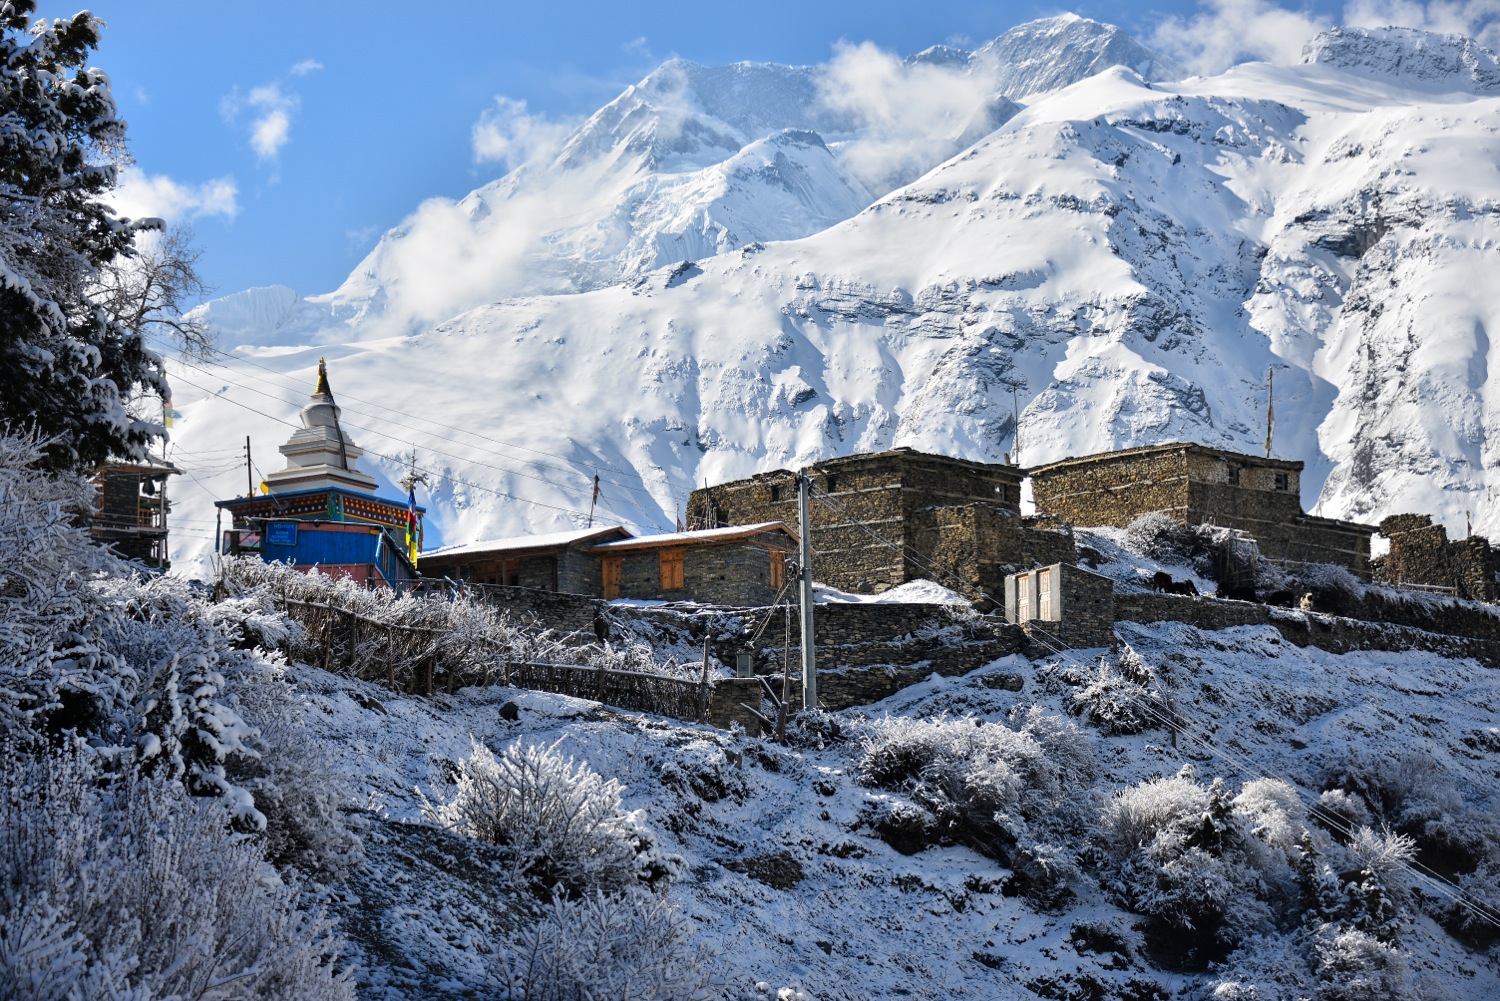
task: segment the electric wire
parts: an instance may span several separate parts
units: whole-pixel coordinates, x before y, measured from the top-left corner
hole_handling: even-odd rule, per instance
[[[446,430],[466,434],[503,447],[550,457],[566,462],[576,462],[559,454],[507,441],[470,429],[447,424],[432,418],[404,412],[384,404],[367,401],[355,396],[340,392],[339,397],[341,410],[394,424],[398,422],[382,416],[347,407],[344,402],[350,400],[370,406],[409,420],[418,420]],[[233,370],[233,363],[251,366],[276,376],[280,382],[265,379],[243,372],[238,374],[294,393],[299,389],[286,374],[237,355],[212,347],[211,353],[227,360],[217,367]],[[632,470],[601,462],[579,463],[569,466],[558,466],[533,460],[522,460],[494,450],[459,442],[453,442],[513,461],[525,461],[534,466],[575,475],[581,465],[597,474],[602,469],[626,475],[638,475]],[[651,495],[646,487],[601,476],[601,481],[625,489]],[[211,375],[215,371],[195,363],[184,356],[177,359],[178,363]]]
[[[437,448],[404,438],[367,426],[340,419],[341,426],[349,427],[410,446],[414,448],[423,447],[426,451],[441,455],[460,461],[493,469],[506,474],[535,480],[562,491],[568,492],[575,488],[547,478],[494,464]],[[229,379],[227,383],[236,387],[288,406],[295,406],[295,403],[286,400],[264,390]],[[190,386],[217,398],[228,399],[220,394],[212,393],[184,376],[178,376],[180,380]],[[632,496],[628,499],[645,520],[646,524],[652,522],[652,518]],[[406,463],[405,459],[397,459],[367,449],[367,453],[399,463]],[[209,375],[218,374],[199,365],[188,363],[190,367]],[[460,442],[454,442],[450,439],[444,438],[438,439],[460,447],[469,447]],[[627,523],[639,528],[643,524],[621,518]],[[271,416],[251,408],[246,408],[266,416]],[[280,422],[289,426],[296,427],[285,420]],[[537,501],[523,501],[527,503],[542,504]],[[614,511],[616,517],[620,517],[619,511]],[[577,470],[568,470],[576,474]],[[639,491],[640,488],[631,488]]]
[[[1421,882],[1431,887],[1473,916],[1495,927],[1500,927],[1500,911],[1470,899],[1460,887],[1420,862],[1401,862],[1400,866]],[[1143,712],[1167,728],[1186,736],[1211,754],[1233,765],[1244,775],[1266,775],[1264,770],[1182,727],[1181,720],[1163,715],[1147,702],[1140,702]],[[913,559],[919,566],[955,580],[960,580],[951,571],[934,566],[912,547],[899,545],[877,535],[865,525],[853,519],[846,506],[823,494],[811,494],[828,509],[842,515],[876,541]],[[1033,624],[1029,632],[1039,635],[1040,644],[1076,667],[1084,666],[1067,653],[1065,643]],[[1308,804],[1309,812],[1348,838],[1355,833],[1338,818],[1314,804]],[[1002,604],[981,587],[973,589],[998,606]],[[1279,776],[1265,776],[1279,778],[1302,795],[1301,787]]]
[[[1240,774],[1276,778],[1295,790],[1311,815],[1347,838],[1353,838],[1355,830],[1336,815],[1307,800],[1305,793],[1298,785],[1280,776],[1273,775],[1213,741],[1211,736],[1203,736],[1182,722],[1192,719],[1175,711],[1168,717],[1143,697],[1139,697],[1136,705],[1159,725],[1180,735],[1202,748],[1207,753],[1234,767]],[[1432,888],[1474,917],[1496,927],[1500,927],[1500,912],[1481,901],[1473,900],[1459,887],[1422,863],[1397,860],[1397,865],[1420,882]],[[1027,629],[1049,652],[1075,667],[1087,669],[1080,661],[1070,655],[1066,646],[1058,637],[1033,623]]]
[[[557,511],[585,518],[588,514],[580,509],[561,506],[523,497],[509,492],[471,482],[453,474],[441,472],[435,469],[417,466],[416,470],[436,479],[522,503]],[[180,380],[191,387],[216,398],[221,399],[256,415],[294,429],[299,427],[286,420],[264,412],[231,397],[220,395],[179,375]],[[406,464],[406,459],[367,449],[365,453],[398,464]],[[623,523],[644,532],[656,531],[621,517]]]

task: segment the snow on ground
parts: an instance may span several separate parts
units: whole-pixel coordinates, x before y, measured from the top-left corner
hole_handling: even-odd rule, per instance
[[[507,921],[482,890],[499,854],[420,824],[421,792],[440,797],[450,763],[468,754],[470,734],[495,749],[517,739],[553,743],[626,785],[626,806],[644,811],[664,850],[681,855],[687,865],[672,891],[716,954],[712,967],[730,997],[757,998],[753,983],[799,987],[822,1001],[884,997],[1025,998],[1098,982],[1185,991],[1202,978],[1155,971],[1142,951],[1137,919],[1108,904],[1098,889],[1080,888],[1079,902],[1047,915],[999,890],[1010,873],[967,847],[932,847],[908,857],[893,849],[869,828],[869,810],[901,794],[860,786],[853,778],[860,716],[970,716],[996,725],[1033,703],[1064,716],[1081,677],[1096,670],[1092,660],[1031,662],[1013,655],[960,678],[932,678],[874,706],[829,717],[843,733],[792,747],[562,697],[495,687],[420,699],[300,667],[315,724],[376,814],[366,834],[370,867],[338,907],[364,946],[365,995],[380,998],[482,996],[486,946]],[[1283,777],[1314,798],[1331,770],[1359,762],[1423,768],[1429,784],[1447,783],[1477,814],[1493,816],[1500,765],[1500,673],[1480,665],[1408,652],[1333,653],[1290,645],[1271,629],[1250,627],[1212,633],[1170,624],[1120,626],[1123,638],[1152,670],[1188,731],[1176,740],[1160,727],[1131,736],[1091,736],[1102,769],[1100,782],[1077,795],[1105,800],[1111,790],[1191,764],[1201,780],[1220,774],[1235,784],[1262,775]],[[1498,957],[1467,952],[1426,917],[1415,917],[1404,935],[1415,972],[1436,998],[1500,997]],[[1097,954],[1081,943],[1079,928],[1106,929],[1118,950]],[[1021,693],[990,688],[985,680],[1014,673],[1026,679]],[[775,887],[732,868],[755,858]],[[499,712],[510,701],[519,709],[512,723]]]
[[[934,582],[918,578],[875,595],[848,592],[823,584],[815,583],[814,599],[818,603],[903,603],[969,605],[971,601],[962,595]]]

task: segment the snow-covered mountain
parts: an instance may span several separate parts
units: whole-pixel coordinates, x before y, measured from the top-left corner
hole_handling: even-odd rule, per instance
[[[424,205],[332,295],[299,301],[284,290],[256,290],[209,304],[203,314],[246,345],[228,371],[181,370],[176,396],[184,455],[234,444],[249,430],[279,444],[288,430],[244,408],[291,419],[324,352],[352,433],[391,481],[410,447],[435,474],[431,523],[445,541],[561,526],[587,512],[592,475],[601,473],[605,514],[645,527],[668,525],[693,484],[865,449],[902,445],[984,459],[1018,452],[1025,465],[1106,448],[1185,438],[1257,452],[1265,437],[1266,371],[1275,370],[1276,455],[1307,460],[1303,502],[1326,515],[1372,519],[1401,510],[1432,511],[1451,527],[1500,532],[1489,432],[1500,420],[1487,358],[1500,300],[1488,287],[1500,240],[1495,57],[1468,40],[1400,29],[1332,31],[1310,42],[1300,66],[1243,65],[1217,77],[1164,84],[1175,72],[1114,29],[1073,17],[1026,24],[973,53],[934,49],[890,67],[859,51],[916,105],[942,94],[914,179],[885,191],[875,167],[910,168],[911,137],[874,107],[835,99],[826,84],[841,68],[665,66],[591,118],[552,159],[530,163],[456,204]],[[177,494],[182,505],[235,489],[228,474]]]

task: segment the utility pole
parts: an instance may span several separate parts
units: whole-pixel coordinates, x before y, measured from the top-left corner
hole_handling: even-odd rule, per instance
[[[803,679],[803,709],[815,709],[817,705],[816,676],[814,641],[814,606],[811,555],[809,502],[811,487],[811,480],[805,470],[799,473],[798,482],[800,556],[799,561],[799,573],[801,580],[801,650]]]
[[[247,497],[253,497],[255,493],[253,479],[253,467],[251,451],[251,439],[247,434],[245,446],[247,484]]]

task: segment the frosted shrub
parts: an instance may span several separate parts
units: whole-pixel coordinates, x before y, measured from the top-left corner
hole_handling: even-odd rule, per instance
[[[100,643],[97,619],[101,609],[89,582],[98,574],[118,571],[118,561],[89,542],[87,534],[73,523],[73,512],[93,509],[92,491],[79,477],[46,475],[38,469],[47,442],[34,436],[0,433],[0,651],[0,728],[34,727],[48,721],[55,725],[86,725],[114,709],[123,668]]]
[[[1137,554],[1165,563],[1189,563],[1200,547],[1200,541],[1194,529],[1164,513],[1152,512],[1135,518],[1125,529],[1124,543],[1127,548]]]
[[[710,956],[691,945],[692,927],[667,899],[637,890],[613,896],[594,891],[577,900],[553,899],[542,919],[516,937],[503,973],[513,1001],[659,1001],[666,998],[691,998],[706,986]]]
[[[1092,773],[1093,761],[1085,740],[1072,724],[1033,711],[1027,715],[1020,730],[968,718],[922,721],[896,717],[866,724],[858,773],[864,783],[904,790],[913,803],[889,802],[870,818],[892,847],[910,854],[933,842],[963,842],[1009,865],[1017,887],[1039,906],[1054,906],[1065,897],[1076,869],[1068,853],[1038,840],[1041,832],[1064,825],[1069,814],[1062,799],[1063,778],[1081,778]],[[1047,756],[1043,741],[1060,750],[1067,772]]]
[[[317,1001],[354,998],[351,983],[333,965],[344,946],[323,917],[298,910],[295,895],[262,860],[256,843],[231,836],[226,812],[217,801],[185,798],[179,786],[163,780],[124,776],[107,780],[79,752],[53,752],[41,757],[3,757],[0,767],[0,949],[0,997],[29,999],[126,998],[136,1001],[186,997],[214,1001],[253,997],[293,997]]]
[[[626,811],[621,804],[622,787],[616,780],[603,778],[586,764],[562,755],[555,744],[547,747],[517,740],[497,755],[475,739],[470,757],[458,763],[453,797],[437,807],[424,801],[424,815],[436,824],[477,839],[514,849],[518,866],[536,894],[546,897],[559,885],[569,899],[597,891],[614,892],[655,883],[666,876],[674,860],[659,856],[639,812]]]
[[[1162,708],[1153,704],[1157,696],[1140,684],[1127,678],[1106,660],[1101,660],[1094,678],[1073,692],[1071,710],[1085,717],[1106,735],[1126,735],[1138,733],[1153,726],[1153,715],[1160,716]]]
[[[1363,931],[1326,925],[1318,932],[1314,948],[1316,959],[1317,1001],[1366,1001],[1377,998],[1387,1001],[1400,1001],[1413,996],[1405,959],[1398,950]]]
[[[1250,782],[1234,797],[1221,779],[1203,787],[1186,767],[1174,777],[1146,781],[1117,793],[1100,814],[1097,837],[1103,885],[1121,905],[1158,920],[1152,933],[1164,947],[1177,950],[1184,964],[1197,965],[1220,956],[1243,936],[1270,928],[1276,916],[1295,905],[1295,862],[1298,858],[1301,810],[1294,789],[1276,780],[1263,779]]]

